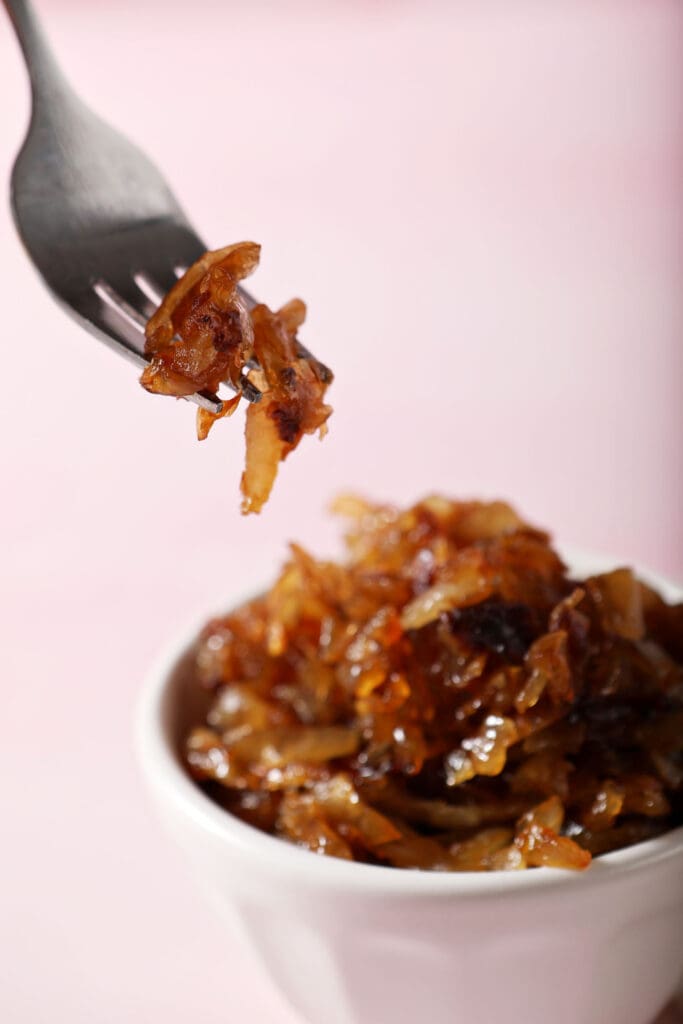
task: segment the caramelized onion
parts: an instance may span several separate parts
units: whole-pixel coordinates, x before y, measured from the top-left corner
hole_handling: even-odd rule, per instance
[[[404,511],[347,496],[336,505],[351,521],[346,563],[320,562],[297,545],[269,593],[208,624],[197,643],[196,682],[214,693],[208,717],[187,737],[187,768],[232,814],[315,853],[398,867],[445,871],[523,870],[541,866],[583,870],[596,855],[646,839],[683,822],[683,605],[671,606],[624,568],[579,582],[570,578],[545,533],[526,525],[505,503],[454,502],[435,495]],[[302,308],[290,305],[278,327],[270,314],[258,313],[255,322],[283,335],[283,361]],[[279,363],[262,355],[264,372],[278,372]]]
[[[259,512],[268,498],[280,463],[295,449],[305,433],[319,433],[323,438],[332,409],[323,402],[333,375],[301,346],[296,335],[306,316],[306,306],[296,298],[275,313],[262,304],[250,311],[238,283],[257,268],[261,247],[247,241],[204,254],[174,285],[146,326],[145,353],[151,358],[141,377],[141,385],[150,392],[183,398],[203,390],[217,392],[223,382],[238,391],[217,413],[200,408],[197,414],[198,440],[205,440],[216,420],[232,415],[238,405],[245,372],[257,359],[259,368],[247,374],[264,395],[259,402],[250,404],[246,416],[246,465],[242,480],[242,512]]]

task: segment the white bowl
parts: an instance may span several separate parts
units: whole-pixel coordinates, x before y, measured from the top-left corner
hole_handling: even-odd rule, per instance
[[[253,946],[274,982],[310,1024],[458,1024],[649,1024],[677,990],[683,967],[683,828],[596,860],[585,874],[546,869],[507,873],[433,873],[387,868],[316,856],[248,826],[210,800],[186,774],[179,753],[188,725],[198,722],[206,698],[191,681],[191,646],[199,628],[193,628],[163,655],[149,676],[138,708],[137,743],[144,774],[160,816],[195,867],[198,880],[243,939]],[[596,572],[607,567],[604,560],[572,560],[578,572]],[[683,600],[682,590],[656,579],[652,581],[671,599]]]

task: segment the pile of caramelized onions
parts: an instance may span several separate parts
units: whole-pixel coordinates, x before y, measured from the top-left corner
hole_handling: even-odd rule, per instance
[[[404,511],[347,497],[336,508],[351,519],[346,564],[317,561],[298,546],[269,592],[206,626],[196,644],[196,683],[213,692],[208,717],[187,737],[186,760],[191,774],[228,810],[254,826],[320,854],[397,867],[452,871],[516,870],[539,865],[584,870],[594,856],[650,838],[683,822],[683,605],[671,606],[626,567],[578,581],[569,574],[544,533],[525,524],[506,503],[456,502],[433,496]]]
[[[296,298],[274,313],[265,304],[249,308],[237,285],[257,268],[261,248],[253,242],[242,242],[202,256],[173,287],[147,325],[145,351],[150,360],[141,377],[143,387],[153,393],[183,397],[205,390],[216,393],[223,382],[237,390],[235,397],[223,402],[222,412],[212,413],[200,408],[197,414],[198,439],[205,440],[215,420],[232,414],[239,403],[244,376],[264,394],[260,401],[248,405],[246,420],[246,464],[241,483],[243,512],[259,512],[269,496],[281,461],[296,448],[304,433],[326,433],[326,422],[333,410],[323,401],[332,373],[301,347],[296,332],[305,320],[306,306]]]

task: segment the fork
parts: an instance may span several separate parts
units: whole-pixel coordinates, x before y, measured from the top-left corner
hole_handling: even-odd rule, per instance
[[[55,299],[84,328],[142,369],[149,361],[144,352],[144,330],[148,318],[183,272],[206,252],[207,246],[200,240],[160,172],[140,149],[94,114],[73,91],[58,66],[27,0],[3,0],[17,35],[30,78],[32,107],[28,133],[11,172],[11,202],[15,225],[32,262]],[[223,410],[220,397],[208,391],[189,396],[198,405],[215,413]],[[243,374],[240,387],[246,400],[259,401],[262,392]],[[240,288],[249,309],[256,302]],[[299,345],[299,356],[312,358],[306,349]]]

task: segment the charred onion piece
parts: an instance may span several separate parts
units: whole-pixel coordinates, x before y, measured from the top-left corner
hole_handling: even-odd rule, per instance
[[[147,324],[145,353],[152,358],[141,377],[142,386],[151,392],[182,397],[205,389],[216,391],[224,380],[238,389],[242,370],[249,358],[253,347],[253,331],[248,310],[238,291],[238,284],[255,270],[259,261],[260,247],[253,242],[242,242],[206,254],[197,261],[172,288]]]
[[[624,568],[578,582],[569,578],[547,535],[527,525],[504,503],[453,502],[433,496],[404,511],[347,496],[336,504],[351,520],[346,564],[318,561],[296,544],[278,580],[266,595],[207,625],[197,645],[196,678],[214,697],[206,720],[190,732],[185,753],[190,772],[222,805],[246,821],[316,853],[389,866],[442,871],[517,870],[542,866],[583,870],[594,856],[652,837],[683,822],[683,605],[671,606]],[[302,307],[293,303],[275,315],[259,306],[254,315],[255,342],[264,375],[275,381],[287,366]],[[272,402],[253,409],[285,408],[307,425],[308,371],[272,393]],[[264,414],[280,444],[276,418]]]
[[[276,313],[259,304],[251,313],[254,333],[254,352],[261,369],[252,373],[265,395],[260,402],[251,404],[247,410],[246,427],[247,448],[246,465],[241,484],[243,496],[242,512],[259,512],[271,492],[279,464],[298,444],[304,434],[319,432],[321,439],[326,431],[326,422],[332,411],[323,401],[329,380],[316,361],[298,356],[296,332],[305,319],[306,307],[300,300],[293,300]]]

